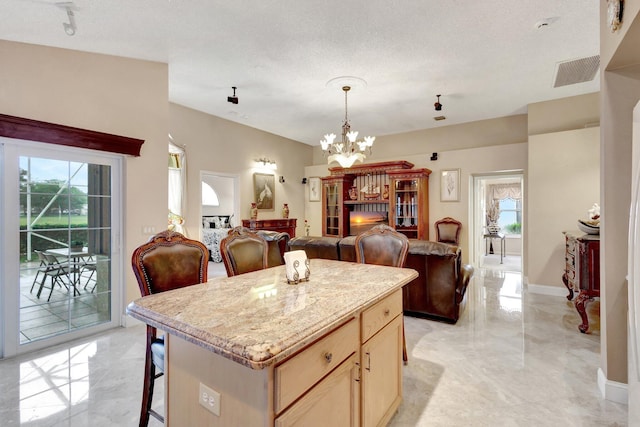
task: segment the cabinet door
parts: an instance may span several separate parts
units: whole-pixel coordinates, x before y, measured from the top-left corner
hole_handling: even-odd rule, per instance
[[[340,236],[340,228],[341,222],[340,218],[341,206],[341,183],[334,181],[332,182],[328,182],[323,185],[323,205],[324,210],[323,214],[324,218],[323,233],[326,236]]]
[[[395,198],[394,199],[393,222],[392,226],[398,231],[404,234],[409,238],[418,238],[418,227],[419,223],[418,218],[419,199],[418,186],[418,179],[399,179],[393,181]]]
[[[362,377],[361,383],[362,403],[362,425],[366,427],[371,426],[386,425],[397,409],[402,399],[402,365],[401,361],[402,347],[402,317],[400,314],[379,332],[363,345],[361,353]]]
[[[359,390],[357,361],[359,357],[359,353],[354,353],[332,372],[275,420],[275,427],[303,426],[308,427],[320,426],[353,427],[359,426],[359,402],[360,394]]]
[[[322,178],[322,193],[323,221],[322,228],[323,236],[343,237],[348,234],[348,212],[344,202],[347,196],[345,192],[348,184],[352,181],[352,177],[339,176],[341,177],[326,177]]]
[[[409,238],[429,240],[429,226],[428,222],[429,214],[429,205],[428,178],[431,171],[427,169],[418,169],[416,170],[407,170],[389,171],[387,172],[391,180],[390,205],[390,225],[399,232],[403,233]]]

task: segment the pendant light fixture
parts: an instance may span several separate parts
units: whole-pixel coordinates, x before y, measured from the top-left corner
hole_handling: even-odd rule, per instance
[[[322,150],[328,157],[328,163],[337,162],[344,168],[350,167],[357,161],[362,162],[366,157],[364,153],[367,149],[370,155],[371,149],[376,137],[367,136],[361,141],[357,141],[358,131],[350,131],[350,124],[348,116],[348,106],[347,99],[348,93],[351,88],[349,85],[343,85],[342,89],[345,95],[345,118],[342,127],[342,138],[340,142],[335,142],[336,135],[333,133],[324,135],[324,139],[320,141]]]

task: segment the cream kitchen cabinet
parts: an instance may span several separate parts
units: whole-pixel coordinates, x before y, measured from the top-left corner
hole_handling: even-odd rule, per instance
[[[399,290],[362,313],[362,321],[361,376],[362,426],[383,426],[387,424],[399,406],[402,400],[402,346],[403,328],[402,307],[402,294]]]
[[[192,425],[213,427],[232,426],[372,426],[386,425],[402,400],[401,350],[402,346],[402,287],[418,276],[415,270],[317,259],[312,259],[310,280],[294,286],[287,284],[284,265],[237,276],[212,279],[206,283],[141,298],[129,304],[128,313],[136,318],[165,331],[165,423],[166,427]],[[217,393],[217,410],[208,399],[203,401],[202,390]],[[267,286],[273,293],[268,297],[260,297],[257,293]]]

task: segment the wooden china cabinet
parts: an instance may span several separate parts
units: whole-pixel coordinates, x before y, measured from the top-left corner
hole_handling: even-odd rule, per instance
[[[322,230],[323,236],[343,237],[358,234],[371,226],[379,223],[389,225],[409,238],[428,239],[429,234],[428,217],[428,178],[431,171],[427,169],[413,169],[414,164],[404,161],[394,161],[358,165],[347,168],[338,167],[330,168],[330,176],[322,177],[322,201],[323,217]]]

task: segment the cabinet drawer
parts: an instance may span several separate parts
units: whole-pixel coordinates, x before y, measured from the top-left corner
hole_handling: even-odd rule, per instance
[[[402,312],[402,290],[399,289],[389,296],[367,309],[362,314],[362,343],[366,342],[371,337],[374,335],[399,314]]]
[[[349,427],[355,427],[359,425],[359,384],[357,380],[357,360],[359,356],[356,352],[351,356],[294,404],[275,419],[275,427],[291,427],[295,426],[310,427],[316,426]]]
[[[359,346],[359,320],[355,318],[344,325],[289,359],[275,369],[275,398],[274,405],[276,415],[284,409],[352,354],[356,352]]]

